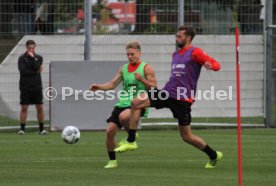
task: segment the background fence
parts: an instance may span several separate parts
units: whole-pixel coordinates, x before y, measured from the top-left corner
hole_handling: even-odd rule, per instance
[[[0,49],[0,63],[20,39],[23,35],[43,34],[83,34],[84,30],[84,0],[71,0],[73,1],[57,0],[2,0],[0,3],[0,36],[1,40]],[[94,1],[92,8],[93,27],[92,34],[175,34],[177,25],[178,11],[178,0],[151,0],[121,1],[119,2],[103,0]],[[244,0],[240,2],[236,0],[227,1],[207,0],[203,1],[195,0],[185,1],[184,8],[184,23],[193,25],[199,34],[232,34],[235,26],[239,25],[243,34],[262,34],[262,26],[263,16],[261,15],[262,5],[258,0]]]
[[[62,0],[40,0],[34,1],[1,0],[0,5],[0,63],[3,62],[0,67],[1,79],[1,115],[0,123],[7,125],[17,123],[18,109],[14,112],[9,109],[10,102],[15,107],[19,107],[18,100],[14,99],[18,84],[17,58],[24,50],[24,43],[27,38],[35,38],[38,44],[37,50],[44,58],[46,65],[51,61],[66,60],[83,60],[83,37],[71,36],[76,35],[82,36],[84,32],[84,4],[83,0],[66,1]],[[208,75],[203,72],[202,79],[207,77],[208,81],[203,80],[200,86],[207,88],[206,84],[229,82],[231,81],[235,92],[234,73],[234,45],[232,35],[236,26],[240,27],[242,35],[248,35],[241,38],[241,49],[243,53],[241,57],[243,75],[242,80],[245,86],[243,109],[247,109],[243,116],[251,116],[264,117],[264,69],[263,27],[264,13],[262,13],[264,4],[260,1],[248,0],[243,1],[233,0],[227,2],[214,0],[201,1],[197,0],[184,1],[184,22],[194,26],[200,36],[196,37],[195,44],[205,50],[212,56],[222,63],[222,70],[219,75]],[[178,0],[151,0],[123,1],[99,1],[93,1],[92,31],[95,46],[92,50],[92,60],[98,60],[104,58],[111,61],[119,55],[121,60],[124,55],[124,46],[132,37],[142,41],[142,47],[146,48],[143,58],[153,65],[157,72],[159,81],[163,84],[169,73],[169,66],[171,58],[171,54],[175,48],[174,43],[174,37],[178,22]],[[234,116],[233,111],[227,112],[228,104],[219,103],[222,105],[209,105],[205,110],[223,109],[224,114],[211,115],[207,116],[223,116],[227,117]],[[147,43],[140,35],[155,35],[156,40],[149,40],[151,46],[147,49]],[[47,65],[43,74],[44,88],[48,85],[48,68]],[[166,51],[158,49],[160,43],[157,39],[162,39],[169,47]],[[206,116],[199,113],[200,108],[195,107],[195,115],[201,117]],[[122,35],[128,35],[123,43],[119,41]],[[31,109],[30,118],[35,119],[35,112]],[[11,96],[8,100],[3,98],[3,94]],[[234,107],[235,101],[231,101],[231,107]],[[5,117],[16,119],[13,122]],[[112,34],[112,39],[108,36]],[[202,107],[207,105],[202,103]]]
[[[274,33],[271,37],[272,43],[272,49],[271,47],[272,53],[272,61],[271,59],[272,64],[271,87],[271,105],[270,104],[271,110],[271,125],[276,125],[276,59],[276,52],[275,54],[276,48],[276,36]],[[275,28],[274,31],[275,33]]]

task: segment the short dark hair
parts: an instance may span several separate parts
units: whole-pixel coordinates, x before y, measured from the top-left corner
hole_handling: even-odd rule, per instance
[[[35,41],[33,40],[27,40],[26,43],[26,47],[28,47],[30,45],[36,45]]]
[[[192,41],[196,34],[196,33],[195,29],[191,26],[179,26],[178,29],[178,31],[185,31],[185,34],[189,36],[191,36],[191,41]]]
[[[141,51],[141,47],[139,43],[140,42],[135,41],[134,42],[128,43],[126,47],[126,49],[131,49],[129,48],[133,49],[136,49],[140,51]]]

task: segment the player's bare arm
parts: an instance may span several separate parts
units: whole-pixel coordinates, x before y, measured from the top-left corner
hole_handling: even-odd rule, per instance
[[[154,70],[153,69],[150,65],[146,65],[144,70],[145,72],[145,73],[146,78],[143,78],[139,73],[135,73],[135,78],[143,83],[147,88],[156,87],[157,87],[157,82]]]
[[[92,84],[89,89],[89,90],[93,91],[102,90],[111,90],[117,87],[118,85],[122,80],[122,76],[121,71],[122,73],[122,67],[121,67],[112,80],[106,83],[102,84]]]

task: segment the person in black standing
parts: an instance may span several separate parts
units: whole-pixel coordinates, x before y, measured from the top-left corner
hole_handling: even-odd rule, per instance
[[[44,128],[44,116],[43,103],[42,86],[41,73],[43,69],[43,57],[35,53],[35,49],[36,45],[35,41],[29,39],[26,43],[26,52],[19,57],[18,62],[18,67],[20,74],[19,86],[20,92],[20,103],[21,107],[20,116],[20,129],[18,134],[22,135],[25,134],[25,127],[27,119],[28,109],[29,105],[35,104],[36,109],[37,113],[37,117],[39,124],[39,134],[43,135],[48,133]]]

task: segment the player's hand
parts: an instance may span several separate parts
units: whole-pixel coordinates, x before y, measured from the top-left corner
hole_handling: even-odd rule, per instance
[[[99,89],[99,88],[97,84],[93,84],[91,85],[89,90],[94,91],[100,90]]]
[[[32,57],[34,57],[34,53],[29,51],[27,54]]]
[[[43,64],[42,66],[41,64],[40,67],[38,71],[38,73],[42,72],[44,68]]]
[[[143,77],[140,75],[142,74],[140,74],[136,72],[137,73],[134,73],[136,80],[141,81]]]
[[[208,70],[212,70],[212,64],[209,62],[205,62],[204,65],[204,67]]]

